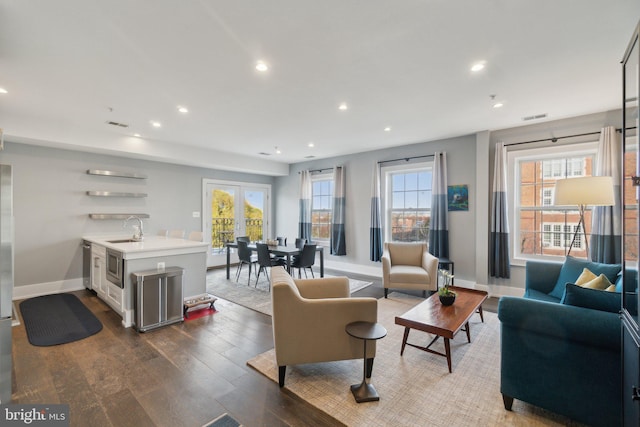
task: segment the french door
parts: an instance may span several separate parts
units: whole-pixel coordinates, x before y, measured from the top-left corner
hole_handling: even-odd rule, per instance
[[[249,236],[251,241],[267,239],[270,221],[269,212],[271,186],[263,184],[253,184],[203,179],[203,228],[210,245],[207,258],[207,267],[223,266],[226,262],[226,243],[235,241],[237,236]],[[237,262],[237,257],[233,253],[231,262]]]

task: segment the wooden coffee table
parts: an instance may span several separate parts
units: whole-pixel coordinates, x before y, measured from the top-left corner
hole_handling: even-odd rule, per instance
[[[402,357],[406,345],[411,346],[430,353],[446,357],[450,374],[452,372],[450,342],[458,331],[464,328],[466,332],[468,341],[470,344],[470,327],[468,321],[477,310],[483,320],[482,303],[487,299],[488,293],[484,291],[457,287],[449,287],[457,293],[455,303],[450,306],[444,306],[440,303],[437,293],[405,313],[395,318],[395,323],[405,327],[401,351]],[[406,342],[411,328],[436,335],[434,339],[425,347]],[[440,337],[444,338],[445,353],[438,352],[430,348]]]

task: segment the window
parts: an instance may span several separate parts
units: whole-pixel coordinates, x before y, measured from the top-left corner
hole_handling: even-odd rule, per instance
[[[332,207],[334,183],[332,174],[315,175],[312,179],[312,205],[311,209],[312,229],[312,239],[315,241],[329,241],[331,232],[332,211]]]
[[[509,212],[512,237],[512,258],[516,264],[521,260],[549,257],[564,257],[568,251],[578,226],[579,216],[578,206],[553,206],[555,183],[558,179],[592,175],[597,143],[584,143],[537,149],[513,151],[508,154],[509,164],[509,197],[512,207]],[[571,255],[578,257],[587,257],[584,238],[581,230],[572,246]],[[588,207],[585,216],[587,237],[591,231],[591,212]]]
[[[383,168],[384,180],[385,220],[386,240],[403,242],[420,241],[428,242],[430,222],[430,216],[432,185],[432,172],[431,163],[423,163],[407,166],[392,166]]]
[[[574,237],[574,233],[579,229],[578,225],[569,225],[562,223],[543,223],[543,235],[542,242],[544,248],[558,248],[563,249],[569,247]],[[576,237],[573,246],[574,249],[584,249],[583,244],[583,236],[581,232],[575,235]]]

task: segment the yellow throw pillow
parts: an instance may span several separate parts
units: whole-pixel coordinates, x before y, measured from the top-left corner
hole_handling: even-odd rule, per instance
[[[579,286],[582,286],[598,277],[592,272],[588,269],[584,267],[583,271],[576,281],[575,284]]]
[[[607,288],[612,285],[604,274],[600,274],[600,276],[598,276],[594,279],[582,285],[580,285],[584,288],[603,290]]]
[[[605,291],[612,292],[616,292],[616,286],[612,284],[613,285],[611,285],[605,289]]]

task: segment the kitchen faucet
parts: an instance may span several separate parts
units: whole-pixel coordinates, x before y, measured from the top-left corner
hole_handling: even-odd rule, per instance
[[[140,241],[142,241],[144,237],[143,232],[143,224],[142,220],[138,216],[134,216],[132,215],[125,220],[123,226],[124,227],[126,226],[129,220],[134,219],[138,220],[139,224],[139,227],[133,226],[137,228],[133,236],[133,240]]]

